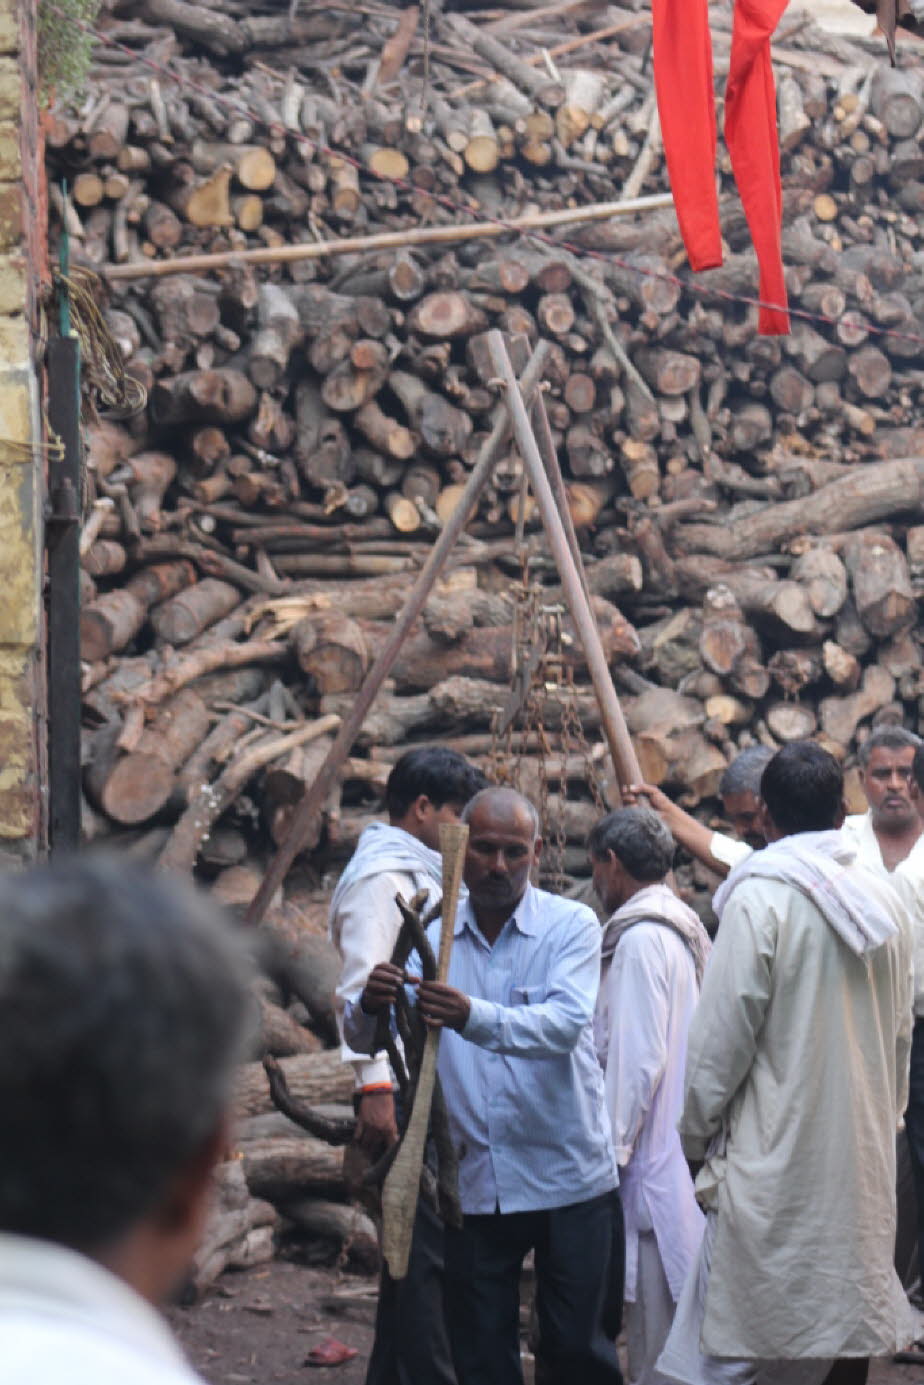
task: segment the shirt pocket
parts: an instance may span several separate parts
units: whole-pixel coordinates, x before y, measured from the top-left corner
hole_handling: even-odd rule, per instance
[[[550,988],[544,984],[536,984],[527,986],[510,986],[510,1006],[527,1006],[541,1004],[548,998]]]

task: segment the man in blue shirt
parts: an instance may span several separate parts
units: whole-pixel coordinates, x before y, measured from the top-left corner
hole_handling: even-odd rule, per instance
[[[536,811],[522,796],[507,788],[487,788],[474,797],[462,814],[470,829],[464,876],[469,895],[457,915],[448,984],[421,982],[417,1000],[427,1024],[444,1029],[438,1065],[460,1161],[459,1187],[465,1225],[446,1232],[447,1316],[459,1385],[522,1385],[519,1340],[519,1277],[525,1254],[534,1249],[542,1355],[551,1385],[622,1385],[614,1340],[621,1314],[624,1245],[616,1172],[592,1030],[600,966],[600,926],[590,908],[534,888],[528,878],[541,850]],[[373,968],[359,1002],[348,1006],[344,1029],[355,1048],[371,1042],[375,1015],[392,1002],[406,977],[388,962]],[[436,948],[440,929],[434,924],[429,936]]]

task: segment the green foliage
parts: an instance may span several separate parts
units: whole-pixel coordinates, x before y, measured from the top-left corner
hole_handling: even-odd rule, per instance
[[[102,0],[55,0],[53,9],[45,0],[38,0],[37,12],[38,26],[38,66],[39,88],[43,100],[47,101],[53,93],[59,97],[74,97],[81,93],[86,84],[92,57],[93,37],[75,20],[91,25],[95,22]]]

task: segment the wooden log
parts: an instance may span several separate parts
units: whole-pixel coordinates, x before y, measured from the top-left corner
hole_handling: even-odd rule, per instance
[[[413,455],[415,448],[415,438],[410,429],[384,413],[375,400],[370,400],[359,409],[354,417],[355,425],[375,449],[397,460],[406,460]]]
[[[733,529],[701,524],[678,524],[674,531],[676,547],[683,553],[703,552],[733,560],[779,551],[786,541],[802,534],[828,534],[848,531],[896,515],[913,511],[921,504],[921,488],[924,477],[924,462],[912,457],[853,470],[851,474],[823,486],[807,497],[766,506],[757,513],[738,519]]]
[[[789,701],[776,702],[765,711],[765,718],[769,729],[777,741],[785,743],[794,741],[810,739],[816,730],[817,722],[814,710],[807,704]]]
[[[870,90],[870,108],[885,129],[895,139],[908,139],[915,135],[921,125],[924,90],[918,72],[908,69],[899,69],[882,66],[875,70]]]
[[[275,1211],[269,1203],[253,1198],[248,1189],[241,1160],[227,1159],[216,1167],[212,1177],[212,1189],[205,1224],[189,1273],[190,1290],[197,1295],[204,1293],[226,1268],[242,1269],[271,1259],[274,1251],[273,1232],[278,1219]]]
[[[428,389],[419,378],[406,372],[392,370],[388,376],[389,389],[398,397],[407,413],[409,421],[429,450],[437,457],[460,456],[472,432],[472,421],[470,415],[454,407],[442,396]]]
[[[191,372],[158,381],[151,402],[152,411],[159,424],[207,423],[229,424],[241,422],[252,414],[257,404],[256,389],[243,373],[233,369],[225,367]]]
[[[269,149],[260,145],[240,145],[219,143],[200,139],[193,142],[190,151],[190,160],[195,171],[200,174],[213,174],[223,166],[228,165],[240,186],[249,192],[264,192],[273,186],[276,176],[276,162]]]
[[[280,1064],[292,1097],[309,1106],[316,1106],[325,1103],[349,1103],[352,1099],[354,1084],[353,1068],[343,1062],[339,1050],[332,1050],[282,1060]],[[233,1105],[235,1118],[240,1119],[268,1113],[275,1110],[265,1072],[261,1063],[248,1063],[238,1068],[235,1080]]]
[[[862,671],[860,663],[856,657],[834,641],[829,640],[824,642],[822,652],[824,669],[833,684],[839,691],[852,692],[858,687]]]
[[[890,537],[874,532],[862,532],[851,537],[844,550],[844,558],[853,588],[854,599],[859,617],[870,633],[880,638],[891,636],[913,625],[917,610],[906,559],[898,546]]]
[[[133,577],[126,586],[106,593],[81,611],[81,654],[83,659],[92,663],[124,649],[142,628],[149,607],[157,601],[166,600],[196,580],[195,568],[187,560],[150,566]]]
[[[281,1201],[311,1193],[335,1200],[344,1190],[343,1165],[343,1150],[309,1137],[296,1136],[289,1138],[274,1138],[249,1141],[239,1148],[248,1188],[252,1196],[272,1201]]]
[[[229,583],[213,578],[206,578],[182,591],[170,599],[162,603],[152,612],[151,623],[157,635],[171,645],[186,644],[235,609],[241,602],[240,591]]]
[[[90,798],[114,821],[127,825],[147,822],[166,805],[174,791],[177,767],[189,757],[208,731],[209,713],[202,699],[191,689],[185,688],[163,704],[149,726],[143,730],[134,749],[123,756],[113,742],[108,755],[101,755],[88,766],[83,779]]]
[[[514,85],[534,98],[539,104],[554,108],[560,105],[565,95],[563,85],[543,72],[532,68],[514,55],[507,45],[458,14],[446,15],[446,21],[465,48],[476,53],[483,58],[497,71],[509,79]]]
[[[175,211],[190,224],[198,228],[219,228],[231,226],[234,222],[230,201],[230,189],[232,169],[229,164],[220,167],[206,179],[168,191],[168,200]]]
[[[806,588],[812,608],[820,618],[830,618],[836,615],[846,601],[848,586],[847,573],[839,557],[829,548],[819,546],[810,549],[798,558],[792,569],[792,577]]]
[[[297,625],[292,633],[292,643],[299,665],[313,680],[319,694],[355,691],[360,687],[370,662],[369,651],[360,626],[348,617],[338,612],[327,612],[316,615],[308,616]]]
[[[484,331],[487,325],[487,319],[484,313],[474,305],[468,296],[456,291],[442,291],[426,295],[413,308],[408,319],[409,329],[425,337],[443,340],[471,336]]]
[[[700,656],[706,667],[720,677],[728,679],[729,685],[744,696],[757,699],[765,695],[769,684],[769,675],[761,662],[759,645],[755,632],[744,622],[741,610],[728,586],[720,585],[709,589],[704,603],[702,632],[699,643]]]
[[[304,334],[297,307],[282,287],[275,284],[265,284],[260,287],[258,306],[258,330],[251,343],[248,354],[247,371],[252,382],[259,390],[274,390],[285,376],[293,348],[301,341]]]
[[[859,723],[867,719],[891,701],[895,691],[895,681],[885,669],[875,664],[867,667],[863,673],[861,686],[857,691],[846,696],[824,698],[819,706],[819,716],[822,729],[831,740],[846,748],[853,740]]]
[[[700,555],[678,558],[674,569],[681,589],[690,596],[705,598],[711,588],[722,585],[732,594],[744,614],[758,618],[759,623],[770,627],[776,635],[787,634],[808,639],[820,633],[806,589],[795,581],[779,581],[771,569],[735,565]]]

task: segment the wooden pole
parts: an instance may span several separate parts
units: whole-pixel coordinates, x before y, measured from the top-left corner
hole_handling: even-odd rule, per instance
[[[569,503],[568,497],[542,393],[539,392],[534,402],[533,414],[536,425],[536,438],[541,456],[563,524],[570,553],[579,577],[587,605],[591,608],[591,595]]]
[[[327,798],[342,763],[349,753],[375,697],[389,674],[411,627],[419,615],[448,557],[474,510],[481,492],[490,476],[498,453],[507,435],[510,421],[507,408],[502,405],[496,412],[492,430],[482,447],[459,502],[440,534],[388,638],[367,674],[351,711],[344,721],[316,777],[295,811],[287,834],[247,910],[246,921],[251,924],[259,923],[270,901],[285,877],[307,835],[315,815]],[[548,343],[540,342],[525,369],[521,383],[524,391],[530,399],[539,382],[548,352]]]
[[[592,204],[582,208],[566,209],[533,214],[506,221],[474,222],[458,225],[410,229],[380,234],[242,251],[233,251],[103,266],[99,272],[110,282],[208,271],[246,263],[257,264],[289,263],[332,256],[422,245],[451,243],[499,237],[510,233],[595,221],[668,207],[674,203],[670,194],[656,194],[618,202]]]
[[[619,783],[623,785],[641,782],[641,773],[622,710],[613,685],[594,616],[583,590],[578,570],[572,558],[566,533],[542,459],[501,333],[494,328],[488,333],[487,340],[493,365],[505,385],[515,437],[539,507],[549,544],[560,575],[566,600],[583,646],[595,694],[600,708],[603,728]]]
[[[383,1229],[382,1249],[391,1277],[399,1280],[406,1276],[416,1213],[441,1032],[441,1029],[427,1029],[412,1109],[402,1143],[384,1183],[382,1198]],[[442,861],[442,906],[439,950],[436,981],[446,982],[469,829],[466,824],[443,823],[439,829],[439,842]]]

